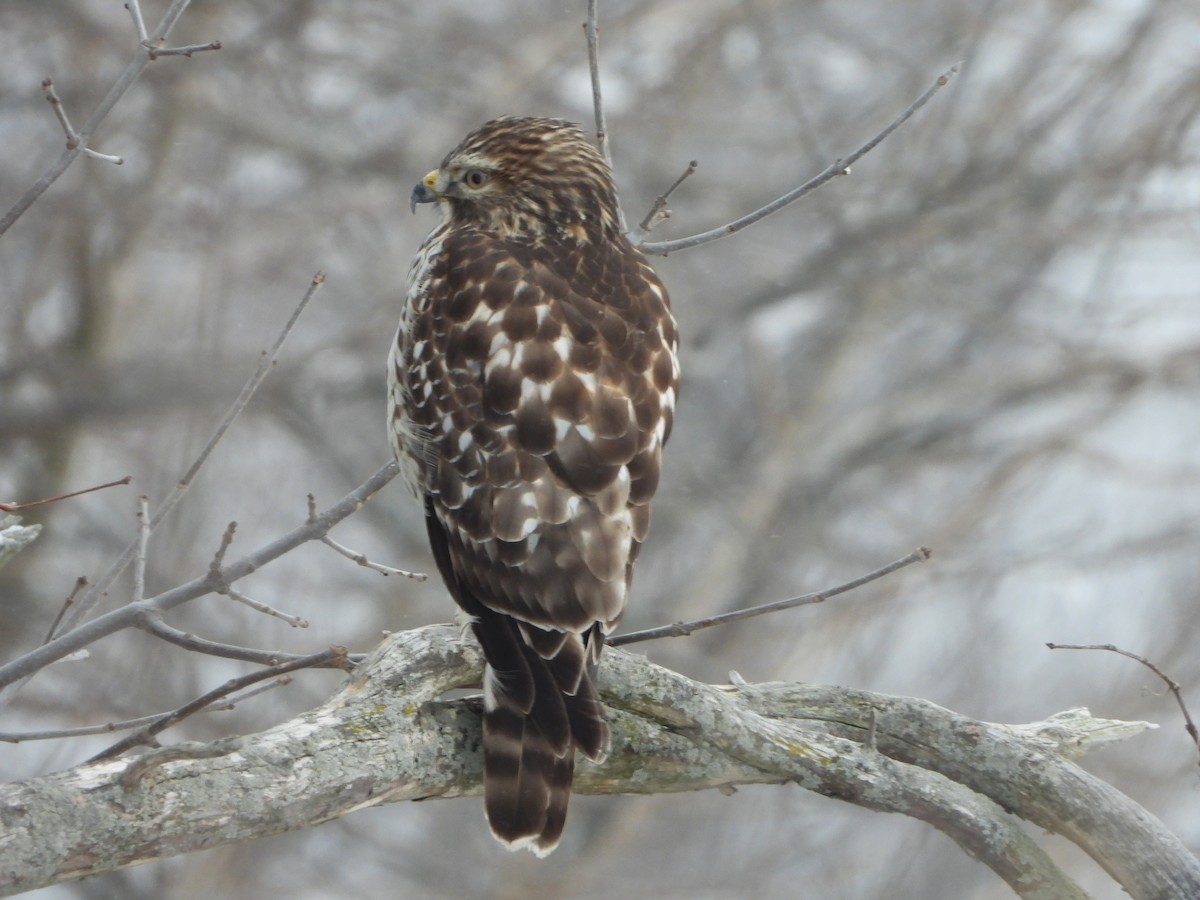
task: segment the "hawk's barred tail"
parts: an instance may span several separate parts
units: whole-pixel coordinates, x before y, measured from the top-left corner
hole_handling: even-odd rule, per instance
[[[593,761],[602,761],[609,749],[609,733],[593,680],[604,636],[596,625],[584,635],[542,629],[493,611],[474,598],[453,572],[445,531],[427,498],[427,527],[438,566],[457,603],[472,617],[472,627],[485,655],[483,737],[485,810],[492,833],[512,849],[528,849],[543,858],[557,846],[564,826],[573,777],[576,749]]]
[[[549,703],[541,702],[548,684],[536,684],[533,707],[526,713],[504,689],[503,682],[490,665],[485,676],[485,707],[483,727],[485,810],[493,834],[512,849],[526,848],[543,857],[557,846],[565,823],[573,776],[576,749],[584,750],[569,729],[565,735],[555,734],[561,724],[556,715],[566,712],[566,722],[588,717],[593,729],[608,734],[598,717],[599,705],[581,717],[574,697],[561,694],[550,686]],[[546,665],[539,660],[532,665],[547,672]],[[558,737],[566,737],[565,747],[557,744]],[[544,705],[553,708],[549,715],[539,707]]]

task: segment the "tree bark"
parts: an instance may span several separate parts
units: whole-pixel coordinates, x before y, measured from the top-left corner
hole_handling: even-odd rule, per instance
[[[939,828],[992,869],[1023,898],[1085,898],[1020,825],[1017,816],[1068,837],[1088,852],[1135,898],[1200,897],[1200,864],[1156,818],[1067,759],[1099,744],[1136,734],[1147,725],[1096,719],[1079,709],[1030,726],[1005,726],[973,721],[924,701],[818,685],[774,684],[716,686],[697,683],[630,653],[610,649],[601,667],[600,687],[608,707],[614,748],[603,766],[580,763],[574,788],[582,794],[659,793],[763,783],[790,783],[864,806],[914,816]],[[322,707],[260,733],[209,743],[187,743],[0,786],[0,892],[5,895],[235,841],[307,827],[382,802],[477,794],[480,789],[479,700],[439,700],[446,691],[479,680],[480,654],[450,626],[431,626],[390,636]]]

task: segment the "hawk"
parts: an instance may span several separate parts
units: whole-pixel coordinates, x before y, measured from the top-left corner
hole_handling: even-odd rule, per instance
[[[545,857],[562,836],[576,753],[602,761],[611,743],[594,682],[604,640],[624,612],[636,558],[646,534],[678,387],[677,332],[666,290],[642,254],[620,232],[617,200],[609,166],[576,125],[556,119],[503,116],[471,132],[413,190],[410,204],[436,202],[442,221],[425,240],[409,268],[405,301],[388,368],[390,440],[404,479],[422,502],[432,551],[448,590],[466,615],[485,655],[483,734],[485,812],[493,834],[511,849],[525,848]]]

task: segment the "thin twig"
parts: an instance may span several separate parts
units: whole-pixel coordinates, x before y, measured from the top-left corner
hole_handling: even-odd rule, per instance
[[[187,650],[213,656],[251,662],[263,665],[273,665],[302,658],[302,654],[245,647],[212,641],[173,627],[167,623],[159,611],[151,611],[140,617],[137,623],[138,627],[159,638]],[[347,660],[355,664],[365,658],[365,654],[348,654]]]
[[[16,744],[24,742],[76,737],[119,732],[149,725],[161,718],[163,714],[159,713],[127,720],[103,724],[26,732],[0,732],[0,742]]]
[[[610,142],[602,99],[599,65],[599,40],[597,19],[598,11],[598,0],[588,0],[587,19],[584,25],[592,91],[597,144],[603,157],[612,170],[613,164]]]
[[[209,565],[209,576],[215,580],[219,580],[225,556],[232,543],[237,527],[237,521],[230,521],[222,534],[217,551]]]
[[[23,681],[36,672],[106,636],[137,625],[140,617],[151,611],[167,611],[199,597],[214,593],[219,585],[214,583],[210,574],[202,576],[136,604],[130,603],[96,617],[0,667],[0,689]],[[376,493],[395,477],[399,470],[394,460],[379,468],[377,472],[314,520],[305,520],[301,525],[246,556],[226,566],[220,573],[220,581],[233,583],[288,553],[305,542],[317,540],[338,523],[356,512]]]
[[[43,89],[64,131],[66,138],[66,146],[68,150],[74,150],[82,145],[81,139],[70,123],[64,107],[54,88],[52,79],[48,77],[41,82]],[[112,163],[116,165],[123,165],[124,159],[117,155],[104,154],[87,147],[83,147],[83,153],[90,158]]]
[[[220,40],[214,40],[207,43],[168,48],[160,47],[151,47],[147,42],[147,48],[152,60],[164,56],[183,56],[190,57],[197,52],[219,50],[223,48]]]
[[[884,129],[844,159],[838,159],[815,177],[764,206],[730,223],[693,236],[669,241],[644,243],[639,246],[643,254],[662,255],[715,241],[741,230],[776,212],[837,177],[849,173],[850,167],[888,137],[918,111],[958,73],[961,64],[956,64],[941,75],[927,90]]]
[[[169,713],[161,712],[131,719],[95,725],[27,732],[0,732],[0,742],[17,744],[23,742],[68,738],[120,732],[151,725]],[[292,679],[291,675],[285,675],[270,683],[253,688],[222,703],[210,705],[201,711],[207,713],[232,711],[241,703],[265,692],[291,683]]]
[[[73,604],[78,593],[88,586],[89,582],[86,576],[81,575],[77,579],[75,584],[71,592],[66,598],[59,612],[42,642],[45,643],[49,642],[52,638],[54,633],[66,612]]]
[[[611,137],[608,130],[602,98],[599,61],[598,0],[588,0],[587,20],[584,24],[592,94],[597,145],[610,171],[613,171],[613,157],[611,149]],[[622,232],[626,232],[626,221],[623,209],[618,202],[617,210],[619,227]]]
[[[697,160],[691,160],[686,169],[671,185],[665,192],[657,197],[647,214],[637,228],[627,236],[628,240],[635,245],[641,245],[656,225],[670,216],[670,211],[665,209],[669,197],[683,182],[695,172],[699,164]]]
[[[364,554],[354,550],[326,536],[321,538],[321,542],[328,546],[336,552],[363,567],[380,573],[385,576],[396,575],[420,582],[428,581],[429,576],[425,573],[405,570],[373,562]],[[308,493],[307,499],[310,522],[316,519],[316,500],[314,494]]]
[[[150,522],[150,531],[154,530],[174,508],[187,492],[202,467],[234,421],[247,405],[271,369],[284,343],[312,298],[324,282],[324,273],[318,272],[313,277],[307,289],[269,350],[262,353],[258,365],[204,447],[183,476],[156,510]],[[132,560],[136,553],[137,544],[136,539],[87,592],[65,620],[63,631],[69,631],[79,623]]]
[[[138,548],[134,563],[133,582],[133,602],[139,602],[145,598],[145,574],[149,534],[149,522],[148,499],[147,495],[141,495],[139,499],[138,522]]]
[[[148,52],[139,43],[139,51],[121,74],[81,129],[77,132],[78,144],[73,148],[67,148],[42,174],[38,179],[0,219],[0,236],[4,235],[24,213],[66,170],[87,144],[95,131],[136,80],[143,70],[151,61]],[[153,34],[144,38],[151,43],[163,41],[188,6],[191,0],[173,0]]]
[[[114,481],[72,492],[28,502],[0,502],[0,511],[9,512],[15,512],[56,502],[111,487],[131,484],[132,476],[125,476],[124,478]]]
[[[139,43],[143,43],[148,40],[148,36],[138,0],[127,0],[125,6],[130,13],[132,18]]]
[[[429,577],[427,573],[405,570],[371,561],[362,553],[351,549],[326,536],[322,538],[321,542],[341,555],[363,567],[380,573],[384,576],[396,575],[419,582],[427,581]]]
[[[169,713],[89,759],[89,763],[113,758],[132,748],[152,742],[156,735],[209,706],[214,702],[251,685],[300,669],[312,667],[324,667],[339,660],[345,661],[346,651],[341,647],[333,647],[328,650],[229,680],[222,685]]]
[[[430,576],[426,573],[406,570],[371,561],[366,555],[343,545],[325,535],[321,540],[321,542],[343,556],[361,566],[380,573],[384,576],[396,575],[419,582],[426,582]]]
[[[209,566],[208,576],[215,592],[265,614],[282,619],[295,627],[308,628],[308,621],[300,617],[285,613],[268,605],[252,599],[232,587],[223,574],[224,557],[232,543],[237,526],[236,521],[231,521],[224,531],[218,548]],[[310,521],[313,519],[310,507]]]
[[[90,148],[84,148],[83,152],[87,157],[101,161],[108,162],[118,166],[124,164],[124,158],[117,155],[107,154],[101,153]]]
[[[233,600],[249,607],[258,612],[281,619],[293,627],[308,628],[310,623],[304,618],[284,612],[259,601],[253,599],[231,587],[226,587],[221,593]]]
[[[1149,669],[1163,681],[1174,696],[1184,718],[1185,729],[1200,753],[1200,732],[1193,720],[1182,696],[1180,684],[1171,678],[1149,659],[1111,644],[1098,644],[1084,645],[1049,643],[1045,644],[1049,649],[1090,650],[1101,650],[1115,653],[1137,661]]]
[[[605,640],[611,646],[619,646],[667,637],[687,636],[698,630],[725,624],[800,606],[820,603],[829,598],[852,590],[914,563],[928,560],[933,553],[928,548],[919,547],[916,551],[881,568],[853,580],[829,589],[783,600],[717,615],[685,623],[679,623],[617,635]]]
[[[54,88],[52,79],[48,77],[42,80],[42,87],[48,101],[51,105],[63,129],[67,142],[67,149],[73,149],[79,145],[79,137],[70,123],[64,107]]]
[[[699,164],[697,160],[691,160],[684,171],[670,186],[664,193],[658,196],[644,220],[640,223],[639,228],[647,232],[653,228],[656,221],[662,218],[659,214],[664,208],[671,194],[689,177],[694,174]]]

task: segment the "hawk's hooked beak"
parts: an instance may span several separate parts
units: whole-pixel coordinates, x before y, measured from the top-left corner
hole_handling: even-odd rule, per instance
[[[416,205],[422,203],[434,202],[439,198],[435,188],[439,171],[435,169],[427,174],[420,182],[415,185],[410,196],[410,210],[415,213]]]

